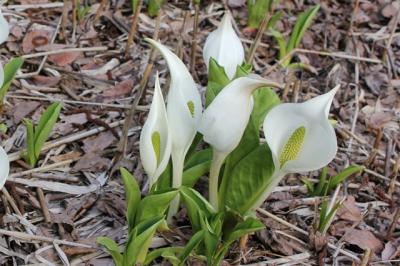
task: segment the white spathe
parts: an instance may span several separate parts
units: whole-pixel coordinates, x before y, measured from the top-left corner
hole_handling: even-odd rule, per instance
[[[0,9],[0,44],[4,43],[7,39],[9,34],[9,27],[8,23],[5,19]]]
[[[318,96],[303,103],[287,103],[279,105],[271,110],[265,118],[263,126],[266,140],[271,150],[273,157],[276,171],[281,171],[287,173],[295,173],[312,171],[317,170],[325,166],[334,159],[337,152],[337,141],[334,129],[328,119],[329,111],[331,104],[339,86],[337,86],[329,92],[325,94]],[[304,138],[299,152],[294,160],[286,161],[281,170],[279,159],[282,154],[283,149],[294,131],[301,127],[305,127],[305,133]]]
[[[148,117],[142,129],[140,137],[140,156],[143,167],[149,178],[150,188],[152,184],[154,184],[165,169],[169,161],[171,153],[171,136],[169,128],[167,114],[164,101],[159,82],[158,73],[157,73],[153,98]],[[159,147],[154,147],[153,138],[154,134],[158,134]],[[159,154],[157,156],[155,149],[158,149]]]
[[[236,72],[237,66],[242,64],[245,59],[245,55],[243,46],[238,36],[234,30],[232,26],[230,12],[226,12],[220,24],[216,30],[209,34],[206,40],[203,50],[203,57],[208,69],[210,58],[212,58],[216,60],[218,64],[224,67],[226,73],[230,80],[234,78]]]
[[[168,65],[171,77],[171,82],[167,99],[167,110],[169,125],[171,130],[172,142],[172,153],[179,151],[183,157],[190,147],[196,133],[197,124],[198,124],[201,118],[202,110],[202,106],[200,94],[192,77],[183,62],[172,52],[166,47],[158,42],[151,39],[145,39],[159,50],[165,59]]]
[[[264,134],[271,151],[275,167],[275,172],[271,178],[272,182],[268,186],[252,207],[253,211],[263,203],[285,175],[291,173],[299,173],[317,170],[325,166],[334,159],[337,152],[337,141],[334,129],[328,119],[329,111],[334,97],[340,86],[338,85],[328,93],[321,95],[302,103],[287,103],[276,106],[266,115],[263,125]],[[300,148],[292,160],[288,160],[282,166],[280,159],[283,151],[293,134],[300,128],[304,128]]]
[[[2,65],[0,61],[0,89],[3,85],[4,81],[4,70]]]
[[[279,84],[270,81],[262,78],[256,75],[248,75],[248,76],[238,78],[229,83],[216,97],[204,112],[198,129],[203,135],[205,141],[211,145],[215,151],[226,155],[233,151],[239,143],[242,137],[249,120],[253,106],[252,94],[257,88],[266,86],[271,87],[279,87]]]
[[[2,147],[0,147],[0,189],[3,188],[9,173],[9,161],[8,157],[6,153]]]
[[[202,113],[202,109],[201,96],[193,79],[183,62],[172,52],[168,48],[156,41],[151,39],[144,39],[155,47],[163,56],[167,63],[171,78],[171,82],[167,99],[167,114],[172,142],[171,154],[173,170],[172,187],[179,188],[182,183],[182,179],[185,157],[190,147],[197,132],[197,126],[200,121]],[[177,211],[179,207],[179,193],[171,203],[168,215],[169,222]]]

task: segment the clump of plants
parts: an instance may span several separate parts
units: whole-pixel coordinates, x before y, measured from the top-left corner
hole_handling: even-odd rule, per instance
[[[168,65],[171,80],[166,105],[157,76],[150,112],[140,134],[140,155],[143,167],[148,177],[149,193],[142,199],[138,196],[132,197],[132,189],[138,195],[137,183],[132,188],[133,177],[123,170],[122,175],[127,190],[129,237],[123,254],[116,244],[105,238],[98,239],[109,251],[120,265],[145,264],[160,256],[168,260],[174,265],[182,265],[190,253],[210,265],[220,265],[231,245],[240,238],[265,227],[257,218],[255,212],[286,174],[314,171],[326,166],[336,156],[337,142],[334,129],[328,118],[331,104],[339,86],[324,94],[302,103],[281,103],[273,88],[282,88],[280,84],[251,73],[251,66],[244,63],[244,48],[231,23],[232,18],[226,13],[217,29],[208,36],[203,49],[203,57],[208,69],[208,83],[205,95],[205,109],[195,82],[183,62],[168,48],[155,40],[149,39],[145,40],[159,51]],[[143,254],[139,260],[128,252],[135,252],[129,248],[135,239],[142,239],[138,232],[145,232],[136,228],[137,209],[141,209],[147,198],[160,197],[166,192],[169,196],[157,201],[157,212],[146,217],[152,221],[149,236],[166,228],[166,221],[170,224],[182,204],[186,209],[193,231],[193,237],[185,247],[168,247],[148,253],[148,245],[141,245]],[[290,38],[283,51],[283,42],[277,34],[283,56],[298,45],[318,6],[301,15]],[[325,231],[326,225],[338,206],[329,207],[324,204],[321,213],[321,231]],[[193,188],[199,177],[209,174],[208,196]],[[327,192],[334,184],[325,184]],[[136,258],[126,262],[125,257]],[[289,66],[290,59],[282,66]],[[261,135],[266,141],[261,141]]]

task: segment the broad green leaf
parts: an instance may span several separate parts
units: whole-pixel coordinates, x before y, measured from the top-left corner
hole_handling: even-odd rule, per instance
[[[229,235],[226,241],[227,243],[231,243],[237,240],[241,237],[243,236],[254,232],[265,228],[265,225],[257,219],[252,217],[248,217],[244,222],[238,223],[231,233]]]
[[[334,189],[338,184],[342,182],[347,178],[352,175],[356,173],[364,170],[366,168],[363,166],[355,165],[351,165],[336,175],[332,177],[331,178],[328,185],[328,192]]]
[[[98,244],[99,244],[105,247],[110,255],[111,255],[113,259],[116,266],[123,266],[123,257],[118,246],[113,239],[106,237],[98,237],[96,240]]]
[[[151,17],[156,17],[160,9],[163,4],[164,0],[149,0],[148,3],[148,12]]]
[[[202,150],[197,152],[193,154],[189,160],[185,163],[185,166],[183,174],[183,185],[189,187],[193,187],[194,185],[200,177],[208,173],[210,168],[212,157],[212,151],[209,147],[208,149]]]
[[[195,190],[187,187],[182,186],[180,189],[180,193],[183,201],[186,207],[190,221],[191,221],[192,227],[195,232],[201,230],[201,228],[203,217],[210,217],[215,211],[208,201],[199,193]]]
[[[151,194],[142,199],[136,213],[135,224],[139,224],[141,222],[152,217],[157,216],[163,216],[169,206],[170,202],[173,200],[179,191],[170,189],[166,191],[158,191],[153,194]]]
[[[263,87],[258,89],[253,93],[254,105],[251,117],[252,120],[258,128],[261,126],[264,120],[266,115],[271,109],[281,103],[278,95],[270,88]]]
[[[266,143],[259,146],[242,159],[232,170],[227,185],[225,193],[225,200],[224,205],[242,214],[248,212],[251,208],[263,194],[265,190],[273,181],[272,177],[275,170],[271,152]]]
[[[155,217],[143,221],[136,226],[134,230],[131,231],[127,242],[123,260],[125,266],[133,266],[138,264],[140,265],[144,263],[153,237],[159,225],[163,222],[164,218],[160,217]]]
[[[248,16],[248,26],[252,28],[257,28],[261,25],[260,24],[264,18],[266,13],[270,12],[272,7],[273,1],[274,0],[247,0]]]
[[[206,107],[209,105],[218,94],[230,81],[225,72],[224,68],[217,63],[213,58],[210,58],[209,65],[208,85],[206,91]]]
[[[199,244],[203,241],[205,232],[206,231],[202,230],[194,234],[189,241],[185,246],[181,252],[180,251],[179,258],[181,262],[181,263],[179,264],[183,266],[186,260],[194,249],[196,249]]]
[[[244,158],[255,149],[259,146],[259,130],[255,127],[254,123],[248,123],[242,138],[239,144],[234,151],[230,153],[230,154],[225,161],[225,166],[223,171],[222,178],[220,176],[219,198],[219,206],[225,206],[225,195],[226,197],[228,187],[232,181],[231,177],[236,166]],[[252,121],[252,118],[249,119]]]
[[[48,138],[59,116],[62,106],[60,103],[53,103],[53,104],[48,107],[48,108],[43,114],[38,124],[35,128],[35,157],[38,158],[40,154],[42,147]]]
[[[129,231],[134,228],[135,224],[135,221],[136,213],[141,201],[141,192],[139,186],[136,181],[135,177],[128,172],[125,168],[121,168],[120,171],[121,175],[125,188],[127,207],[126,217],[128,222],[129,227]]]
[[[215,254],[219,243],[221,238],[221,236],[217,234],[209,223],[207,217],[202,217],[201,224],[202,228],[204,231],[204,243],[207,260],[207,265],[212,265],[211,261]]]
[[[163,248],[159,248],[149,252],[144,263],[145,266],[150,264],[156,259],[163,256],[163,254],[177,254],[181,252],[185,248],[181,247],[165,247]]]
[[[2,103],[4,98],[8,91],[10,86],[11,86],[12,82],[21,66],[23,65],[24,60],[21,58],[17,57],[10,60],[4,67],[4,81],[2,86],[0,89],[0,106]]]
[[[236,71],[234,79],[241,77],[244,77],[250,74],[252,69],[252,65],[244,63],[242,65],[238,65]]]
[[[297,19],[296,23],[293,29],[289,40],[287,46],[287,52],[289,52],[296,48],[300,43],[302,39],[304,34],[308,28],[311,24],[313,19],[319,10],[320,7],[321,6],[317,5],[300,14]]]

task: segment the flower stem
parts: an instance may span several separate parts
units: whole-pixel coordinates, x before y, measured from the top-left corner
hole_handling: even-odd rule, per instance
[[[215,208],[213,209],[218,210],[219,206],[218,205],[218,196],[219,176],[220,170],[224,161],[226,157],[226,154],[213,150],[213,158],[210,170],[209,183],[209,198],[210,204]]]
[[[172,154],[172,162],[173,170],[172,187],[175,188],[180,188],[182,184],[182,179],[184,164],[184,157],[179,154]],[[173,216],[178,212],[180,200],[180,196],[178,193],[177,195],[173,200],[170,205],[167,218],[169,224],[172,220]]]
[[[286,174],[285,172],[281,171],[277,171],[273,174],[272,179],[272,181],[267,187],[262,194],[253,205],[251,209],[252,210],[254,210],[260,207],[269,196],[282,179]]]

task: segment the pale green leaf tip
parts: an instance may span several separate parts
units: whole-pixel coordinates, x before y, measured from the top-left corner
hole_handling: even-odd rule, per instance
[[[301,126],[295,130],[289,138],[287,142],[284,147],[279,159],[280,167],[281,168],[283,167],[286,162],[291,161],[297,159],[304,141],[306,130],[304,126]]]

